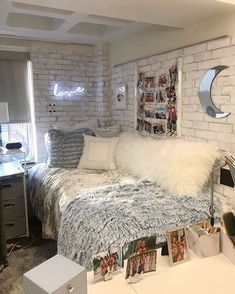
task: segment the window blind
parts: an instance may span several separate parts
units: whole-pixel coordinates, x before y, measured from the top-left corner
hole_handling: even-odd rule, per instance
[[[28,77],[27,60],[29,60],[29,54],[22,52],[10,52],[0,51],[0,102],[8,102],[9,116],[9,123],[27,123],[31,121],[30,102],[29,90],[28,85]]]

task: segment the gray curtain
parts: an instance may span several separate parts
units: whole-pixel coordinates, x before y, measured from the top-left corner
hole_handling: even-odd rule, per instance
[[[26,123],[31,121],[30,104],[30,100],[28,88],[28,79],[27,62],[29,55],[26,53],[8,52],[1,51],[0,54],[0,102],[8,102],[9,115],[10,123]]]

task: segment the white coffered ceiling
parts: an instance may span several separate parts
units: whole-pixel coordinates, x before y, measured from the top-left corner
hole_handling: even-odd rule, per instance
[[[149,28],[156,30],[168,30],[174,28],[182,29],[204,20],[220,14],[230,13],[235,7],[234,5],[222,2],[231,0],[223,0],[219,1],[213,0],[139,0],[37,0],[18,0],[14,1],[6,0],[0,0],[0,36],[7,36],[49,41],[95,44],[99,42],[108,41]]]

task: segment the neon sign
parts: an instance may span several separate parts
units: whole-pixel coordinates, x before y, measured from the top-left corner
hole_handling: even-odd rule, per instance
[[[63,91],[59,89],[59,85],[56,83],[54,86],[53,92],[54,96],[59,97],[67,96],[70,97],[80,93],[84,93],[85,89],[86,88],[80,87],[78,87],[73,90],[69,90]]]

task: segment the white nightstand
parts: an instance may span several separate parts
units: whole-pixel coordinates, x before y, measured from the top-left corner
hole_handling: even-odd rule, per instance
[[[27,208],[26,187],[25,180],[25,171],[21,164],[17,160],[12,162],[0,163],[0,199],[2,210],[2,216],[3,226],[5,234],[5,239],[13,239],[17,237],[25,236],[29,235],[28,221]]]
[[[47,294],[51,293],[56,294],[87,294],[87,273],[85,269],[76,263],[58,254],[26,273],[24,275],[24,286],[25,294]]]

